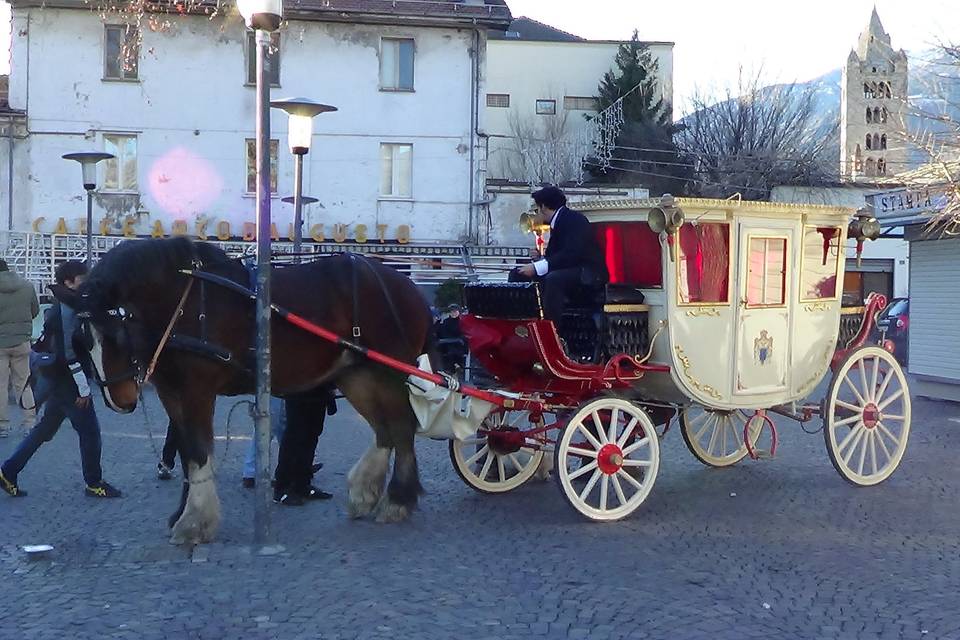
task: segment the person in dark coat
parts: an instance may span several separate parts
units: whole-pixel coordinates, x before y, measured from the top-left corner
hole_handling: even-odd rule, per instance
[[[608,273],[602,251],[595,237],[589,221],[583,214],[566,207],[566,196],[558,187],[548,186],[532,194],[536,211],[534,224],[550,226],[550,236],[543,258],[513,270],[509,277],[510,281],[540,281],[542,302],[545,318],[559,323],[570,295],[578,289],[602,287],[608,280]]]
[[[435,323],[435,330],[438,348],[441,354],[444,370],[448,373],[454,374],[465,369],[467,350],[466,341],[460,328],[459,319],[461,308],[456,304],[452,304],[447,308],[446,317]]]

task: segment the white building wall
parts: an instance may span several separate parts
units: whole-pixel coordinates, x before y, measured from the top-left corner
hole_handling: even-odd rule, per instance
[[[584,117],[589,111],[564,111],[564,97],[594,97],[604,74],[614,68],[619,42],[547,42],[512,40],[489,40],[486,93],[510,95],[510,108],[486,107],[486,132],[491,135],[490,178],[506,178],[507,156],[515,150],[514,142],[508,138],[515,133],[511,122],[516,120],[541,127],[551,118],[566,118],[567,130],[573,132],[586,124]],[[658,62],[658,81],[665,103],[673,104],[673,43],[650,43],[652,58]],[[536,115],[536,100],[556,99],[557,116]]]
[[[199,17],[175,20],[173,29],[165,32],[144,31],[138,82],[103,81],[103,22],[92,10],[14,9],[10,106],[29,110],[29,159],[18,166],[18,184],[28,184],[23,206],[18,209],[14,228],[26,230],[39,215],[47,219],[41,230],[50,231],[59,216],[73,226],[85,213],[78,165],[60,159],[64,152],[103,148],[103,133],[132,133],[138,135],[139,232],[146,232],[157,219],[169,229],[175,219],[185,219],[191,228],[195,219],[228,220],[237,235],[243,222],[254,220],[254,197],[246,192],[245,138],[254,138],[255,89],[246,85],[245,30],[238,18],[226,22]],[[316,117],[313,147],[305,162],[304,192],[321,200],[305,209],[307,224],[326,223],[328,237],[332,223],[366,224],[372,236],[376,224],[410,225],[413,240],[456,239],[465,234],[468,211],[472,34],[471,30],[291,21],[281,38],[281,87],[273,89],[273,98],[302,95],[337,106],[340,111]],[[379,45],[381,36],[415,38],[415,92],[379,91]],[[379,198],[381,142],[413,143],[413,197],[402,202]],[[274,111],[271,136],[280,141],[278,194],[274,201],[274,219],[284,236],[293,208],[278,201],[293,190],[293,160],[286,146],[286,114]],[[95,218],[106,211],[121,217],[138,211],[135,198],[103,194],[98,197]]]

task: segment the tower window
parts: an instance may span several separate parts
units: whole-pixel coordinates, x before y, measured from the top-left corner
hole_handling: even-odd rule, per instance
[[[880,139],[880,149],[882,150],[886,150],[887,148],[887,138],[886,134],[883,134]]]
[[[866,110],[866,122],[869,124],[873,122],[873,110],[868,107]]]
[[[888,111],[886,107],[883,107],[882,111],[881,112],[881,122],[886,123],[888,118]]]
[[[872,158],[867,158],[865,165],[865,175],[871,177],[876,175],[876,161]]]
[[[879,159],[877,162],[877,175],[886,175],[886,163],[884,159]]]
[[[892,97],[891,87],[889,83],[885,83],[885,95],[888,99]]]
[[[860,173],[863,167],[861,146],[858,144],[856,147],[854,161],[854,170],[856,173]]]
[[[871,94],[870,86],[866,83],[864,83],[863,90],[864,98],[868,98],[872,97],[872,92]]]
[[[871,83],[871,97],[879,97],[883,94],[880,91],[876,82],[872,82],[874,83]]]
[[[873,67],[872,70],[873,73],[876,73],[877,71],[877,67]]]
[[[875,107],[873,110],[873,122],[877,123],[881,122],[881,112],[879,107]]]
[[[879,134],[874,133],[876,134],[873,134],[873,150],[877,150],[881,148],[880,146],[881,142]]]
[[[870,134],[867,134],[865,140],[865,147],[868,151],[872,149],[872,138]]]

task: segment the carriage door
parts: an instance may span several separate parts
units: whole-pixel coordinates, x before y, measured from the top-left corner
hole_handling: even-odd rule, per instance
[[[778,392],[787,388],[789,380],[789,344],[790,332],[789,309],[791,297],[793,234],[792,228],[777,228],[758,223],[745,222],[740,225],[738,243],[738,292],[737,331],[733,381],[735,395],[751,395]]]

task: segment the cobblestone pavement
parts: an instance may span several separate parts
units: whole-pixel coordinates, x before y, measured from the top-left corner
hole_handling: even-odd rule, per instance
[[[87,638],[459,638],[675,638],[960,638],[960,464],[960,406],[915,398],[912,438],[899,472],[878,488],[860,489],[843,482],[829,463],[820,434],[809,435],[780,420],[781,446],[775,461],[743,462],[733,469],[709,470],[693,460],[675,431],[665,437],[660,477],[648,502],[631,518],[611,525],[585,522],[566,505],[554,483],[532,483],[506,496],[481,496],[462,484],[449,464],[445,442],[418,442],[426,496],[411,522],[393,526],[346,520],[345,474],[370,441],[371,431],[344,405],[321,439],[319,484],[336,492],[335,500],[299,508],[274,507],[273,522],[282,548],[270,556],[251,546],[253,493],[240,487],[239,468],[251,426],[245,415],[234,420],[230,443],[218,440],[219,482],[225,520],[217,543],[191,549],[168,545],[164,523],[177,501],[180,483],[155,480],[154,457],[142,414],[120,416],[103,411],[105,477],[126,492],[118,502],[83,497],[76,438],[68,426],[41,450],[19,479],[31,495],[24,500],[0,499],[0,638]],[[38,542],[56,547],[49,560],[28,561],[18,547]],[[159,441],[164,421],[154,400],[149,418]],[[225,438],[226,400],[218,411],[218,433]],[[17,439],[0,440],[0,456],[9,455]]]

